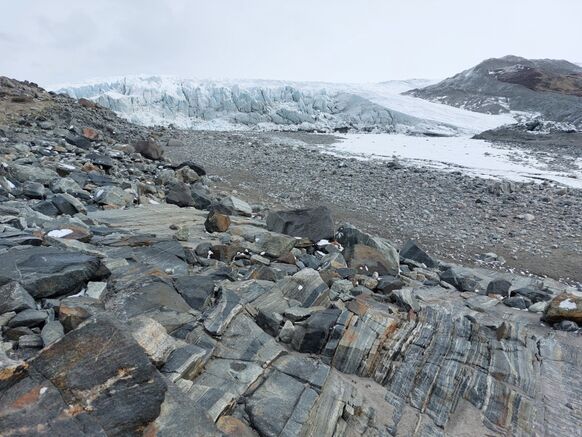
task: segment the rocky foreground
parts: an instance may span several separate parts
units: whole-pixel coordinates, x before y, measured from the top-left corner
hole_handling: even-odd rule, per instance
[[[34,85],[2,78],[0,82],[0,325],[3,333],[0,354],[0,435],[292,436],[395,435],[582,435],[582,336],[582,298],[576,290],[561,283],[441,262],[410,240],[400,247],[348,224],[336,223],[326,205],[278,212],[219,191],[197,161],[173,162],[164,158],[163,148],[149,138],[150,131],[121,121],[110,112],[87,102],[49,94]]]

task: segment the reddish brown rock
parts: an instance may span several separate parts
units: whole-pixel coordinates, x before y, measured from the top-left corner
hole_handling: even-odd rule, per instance
[[[555,323],[564,320],[568,320],[573,321],[579,324],[582,324],[582,297],[567,293],[562,293],[553,299],[549,304],[544,313],[544,320],[550,323]]]
[[[86,108],[93,109],[98,107],[98,105],[94,102],[85,98],[82,98],[78,100],[78,103],[82,106]]]
[[[209,213],[205,222],[205,228],[209,233],[218,232],[226,232],[231,224],[230,216],[213,211]]]
[[[85,127],[87,128],[83,128],[82,133],[83,137],[84,137],[92,141],[95,141],[99,139],[99,133],[96,129]]]

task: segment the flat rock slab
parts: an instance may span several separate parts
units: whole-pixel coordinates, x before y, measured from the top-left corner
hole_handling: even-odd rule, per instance
[[[169,310],[178,313],[188,313],[192,310],[188,304],[178,293],[173,287],[162,281],[155,281],[145,284],[136,284],[134,289],[127,292],[114,295],[106,304],[106,308],[112,310],[120,319],[125,320],[143,314],[163,310]]]
[[[14,249],[0,255],[0,285],[13,281],[18,281],[34,298],[57,296],[80,291],[88,281],[96,277],[101,266],[100,260],[96,257],[49,247],[32,247],[20,250]]]
[[[157,241],[148,246],[138,247],[119,247],[112,250],[108,250],[108,254],[114,258],[122,258],[136,261],[145,265],[153,266],[167,273],[179,275],[186,275],[188,272],[188,266],[184,249],[178,241],[174,240]]]
[[[109,226],[115,229],[117,228],[132,231],[138,231],[144,233],[150,233],[157,236],[171,239],[176,231],[170,229],[170,225],[183,226],[189,227],[191,235],[199,234],[203,236],[207,233],[204,228],[207,212],[193,208],[181,208],[175,205],[167,204],[161,204],[159,205],[145,205],[137,208],[105,210],[94,211],[87,213],[89,217]],[[233,224],[253,224],[257,221],[249,218],[232,216],[231,220]]]
[[[30,368],[26,377],[6,390],[0,398],[0,435],[31,435],[44,429],[48,435],[101,435],[116,436],[135,435],[159,415],[166,388],[166,384],[138,345],[118,324],[107,316],[93,319],[44,350],[30,362]]]
[[[284,435],[300,435],[302,424],[306,422],[310,411],[318,395],[311,387],[305,387],[304,383],[287,374],[274,370],[270,374],[266,381],[257,389],[247,401],[245,409],[254,428],[258,430],[260,435],[272,437]],[[293,431],[285,429],[291,427]]]
[[[214,421],[228,408],[234,405],[236,401],[248,388],[252,384],[263,374],[263,368],[258,364],[250,362],[244,361],[225,359],[214,359],[209,362],[206,367],[206,371],[196,379],[192,385],[185,389],[188,396],[207,412]]]
[[[214,357],[235,360],[241,360],[249,362],[255,362],[262,366],[271,362],[285,351],[270,335],[269,335],[259,328],[251,318],[243,314],[241,314],[232,321],[223,335],[221,340],[217,345],[214,353]]]
[[[329,303],[329,289],[317,271],[311,268],[307,268],[300,271],[291,277],[287,277],[277,283],[276,286],[286,298],[298,300],[304,307],[308,307],[321,305],[324,306]]]

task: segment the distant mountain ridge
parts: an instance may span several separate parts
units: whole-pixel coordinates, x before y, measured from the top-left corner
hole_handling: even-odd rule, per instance
[[[541,59],[533,60],[515,56],[504,56],[506,57],[488,59],[473,67],[435,84],[422,88],[410,90],[406,94],[432,101],[480,112],[496,114],[512,111],[520,111],[540,114],[544,119],[569,123],[582,128],[582,67],[564,60]]]

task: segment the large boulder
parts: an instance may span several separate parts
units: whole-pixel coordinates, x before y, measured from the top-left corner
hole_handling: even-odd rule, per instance
[[[317,271],[310,268],[306,268],[290,276],[286,277],[277,283],[275,287],[288,299],[293,299],[299,301],[303,307],[309,307],[319,305],[327,305],[329,302],[329,289]]]
[[[58,179],[59,175],[52,169],[37,165],[30,165],[10,164],[8,168],[8,173],[12,178],[21,183],[30,182],[37,182],[48,186],[54,179]]]
[[[103,205],[107,207],[114,208],[123,208],[133,203],[133,196],[129,193],[119,187],[113,186],[103,186],[105,187],[98,188],[95,193],[95,200],[98,204]]]
[[[81,323],[93,316],[104,311],[104,305],[99,300],[86,296],[72,296],[61,300],[58,310],[59,314],[59,320],[66,332],[76,329]]]
[[[231,222],[229,215],[221,214],[215,211],[211,211],[208,215],[204,224],[205,228],[209,233],[220,232],[226,232],[229,227]]]
[[[198,209],[206,209],[210,207],[212,203],[212,198],[209,189],[205,186],[200,183],[196,183],[191,186],[191,195],[194,203],[194,207]]]
[[[151,139],[139,141],[133,144],[135,151],[139,153],[143,156],[150,159],[154,160],[158,160],[162,159],[164,153],[162,147],[156,142],[150,138]]]
[[[573,321],[579,324],[582,324],[582,297],[580,296],[569,293],[563,293],[551,300],[544,313],[543,319],[549,323],[555,323],[560,322],[563,320],[568,320]]]
[[[331,329],[334,325],[342,310],[331,308],[313,314],[304,322],[297,324],[292,343],[294,349],[300,352],[307,353],[320,353],[327,342]]]
[[[409,259],[417,262],[425,264],[429,268],[435,267],[437,264],[435,260],[431,257],[412,240],[408,240],[405,244],[400,251],[400,257],[405,259]]]
[[[399,262],[394,258],[386,258],[382,252],[372,247],[361,244],[357,244],[346,249],[345,254],[350,268],[354,269],[360,273],[366,275],[371,275],[376,271],[380,276],[389,275],[394,276],[399,274]]]
[[[532,303],[545,302],[551,300],[553,296],[549,292],[535,288],[531,286],[522,287],[511,291],[511,295],[519,295],[528,298]]]
[[[220,204],[225,207],[229,214],[233,215],[252,216],[252,207],[246,202],[236,197],[232,196],[229,196],[221,199]]]
[[[338,230],[334,238],[347,249],[344,255],[347,261],[350,262],[350,254],[354,253],[353,249],[355,245],[363,245],[374,249],[382,255],[383,259],[382,263],[386,266],[386,274],[394,275],[398,275],[399,271],[399,256],[397,250],[386,240],[366,233],[349,224],[343,224]]]
[[[469,291],[473,292],[478,290],[479,282],[480,279],[469,269],[455,266],[451,266],[440,274],[440,279],[445,282],[453,286],[460,291]]]
[[[311,208],[272,212],[268,215],[266,220],[268,230],[296,237],[307,238],[313,241],[318,241],[324,239],[331,239],[334,235],[334,222],[330,209],[324,206],[320,206]]]
[[[217,280],[211,276],[197,275],[191,276],[183,276],[175,278],[174,283],[176,289],[188,304],[195,310],[202,310],[209,304],[210,298],[214,290]]]
[[[169,204],[174,204],[180,207],[191,207],[196,205],[192,196],[190,186],[182,182],[177,182],[172,184],[167,187],[166,196],[166,202]]]
[[[512,285],[510,281],[502,278],[498,278],[489,282],[486,292],[488,296],[489,295],[497,294],[502,296],[509,297],[510,293],[509,291]]]

